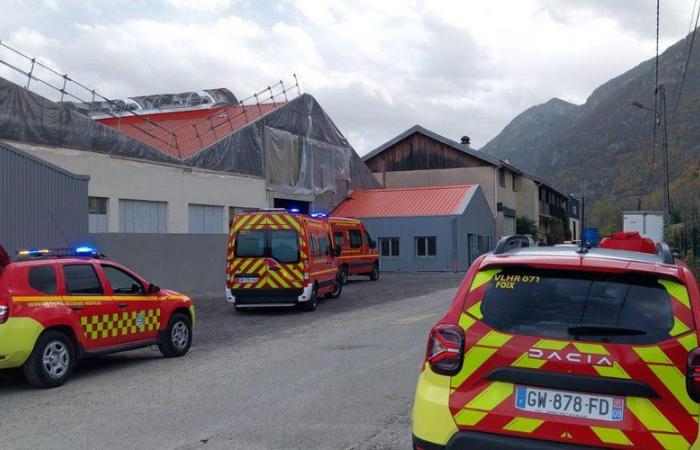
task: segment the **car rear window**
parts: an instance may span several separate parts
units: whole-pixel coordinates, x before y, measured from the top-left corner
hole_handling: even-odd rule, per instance
[[[234,254],[237,257],[269,257],[283,263],[293,263],[299,261],[299,242],[298,233],[294,230],[241,230],[237,236]]]
[[[50,265],[43,265],[41,266],[30,267],[28,275],[28,283],[33,289],[46,294],[55,294],[57,291],[56,276],[54,267]]]
[[[629,343],[654,343],[667,339],[674,323],[671,301],[668,293],[659,282],[659,278],[637,274],[626,275],[592,272],[578,272],[535,270],[527,268],[505,268],[490,281],[486,289],[481,308],[484,321],[493,328],[509,333],[600,342]],[[574,334],[573,332],[582,327],[597,327],[598,336]],[[604,334],[599,328],[619,329],[624,335]],[[637,330],[637,335],[626,335],[629,329]]]
[[[296,231],[292,230],[269,230],[269,237],[270,257],[282,263],[291,263],[299,261],[299,250],[298,246],[299,240]]]
[[[237,236],[235,250],[235,256],[240,257],[263,257],[265,252],[265,230],[241,230]]]

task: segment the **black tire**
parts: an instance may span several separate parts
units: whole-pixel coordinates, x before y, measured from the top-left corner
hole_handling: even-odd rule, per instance
[[[170,318],[164,341],[159,345],[159,349],[163,356],[167,358],[181,357],[188,353],[193,337],[191,320],[187,315],[180,313],[174,313]]]
[[[328,299],[337,298],[341,295],[343,286],[340,279],[340,275],[339,275],[336,280],[333,291],[325,295],[325,298],[330,298]]]
[[[311,298],[305,302],[300,303],[300,306],[303,311],[315,311],[317,306],[318,300],[317,288],[314,283],[311,294]]]
[[[342,266],[340,271],[339,278],[340,276],[340,281],[342,285],[346,285],[348,282],[349,272],[348,274],[348,269],[346,266]]]
[[[371,281],[375,281],[379,280],[379,266],[376,262],[373,267],[373,268],[372,272],[369,273],[369,277]]]
[[[76,363],[76,356],[75,345],[71,337],[59,331],[50,330],[41,334],[37,341],[31,354],[23,366],[23,371],[26,378],[31,385],[41,388],[55,388],[63,385],[71,375]]]

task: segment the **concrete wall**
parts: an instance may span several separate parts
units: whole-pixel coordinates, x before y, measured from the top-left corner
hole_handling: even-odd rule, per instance
[[[22,248],[63,248],[79,244],[86,236],[88,229],[87,199],[89,178],[76,175],[47,163],[9,145],[0,144],[0,244],[11,254]]]
[[[150,162],[114,156],[95,152],[20,143],[12,143],[17,147],[45,161],[52,163],[73,173],[90,176],[89,196],[108,198],[108,232],[119,232],[119,199],[159,201],[167,202],[167,225],[166,229],[168,233],[185,233],[189,232],[188,221],[188,207],[190,203],[220,206],[224,207],[222,229],[224,233],[228,228],[228,206],[263,208],[269,206],[264,179],[260,178]]]
[[[200,295],[205,294],[221,296],[223,301],[226,280],[225,276],[227,241],[227,235],[200,234],[146,234],[124,233],[89,234],[89,242],[110,258],[131,268],[149,281],[163,288],[174,289],[190,295]]]
[[[539,187],[537,183],[531,179],[521,176],[520,181],[520,187],[516,197],[516,209],[518,217],[525,216],[536,222],[539,220]]]

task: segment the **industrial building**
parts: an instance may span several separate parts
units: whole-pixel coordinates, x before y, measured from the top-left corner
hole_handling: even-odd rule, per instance
[[[0,244],[11,254],[20,249],[28,249],[40,244],[45,247],[65,248],[79,243],[87,238],[88,224],[87,205],[89,176],[76,175],[9,145],[0,142]]]
[[[489,251],[494,244],[496,229],[495,221],[481,187],[477,185],[455,185],[451,186],[383,189],[365,189],[353,191],[349,198],[336,208],[332,215],[361,219],[377,243],[381,257],[380,266],[381,271],[465,271],[478,256]]]

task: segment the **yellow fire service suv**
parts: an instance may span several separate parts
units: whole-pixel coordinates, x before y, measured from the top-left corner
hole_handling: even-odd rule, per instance
[[[57,387],[66,382],[79,358],[157,345],[165,357],[178,357],[187,354],[192,342],[192,329],[195,315],[192,301],[186,296],[173,291],[162,290],[157,286],[149,283],[125,267],[100,255],[93,248],[83,247],[72,249],[23,251],[12,261],[0,245],[0,369],[21,367],[28,381],[38,387]]]
[[[228,247],[226,296],[239,312],[242,308],[297,306],[310,311],[316,309],[319,295],[334,299],[341,294],[342,284],[337,276],[336,257],[341,255],[341,247],[332,245],[331,229],[328,219],[322,214],[307,215],[280,209],[275,209],[236,215],[231,227]]]

